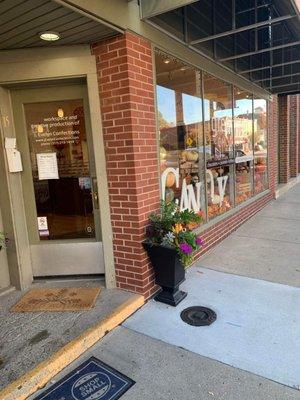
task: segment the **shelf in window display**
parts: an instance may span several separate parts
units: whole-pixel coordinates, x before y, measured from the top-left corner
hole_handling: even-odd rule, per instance
[[[235,159],[231,158],[233,159],[226,158],[228,159],[215,160],[207,161],[206,166],[207,164],[207,168],[212,168],[221,166],[230,165],[235,163]]]

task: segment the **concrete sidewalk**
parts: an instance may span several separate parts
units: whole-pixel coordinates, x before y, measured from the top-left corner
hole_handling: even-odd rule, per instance
[[[184,399],[197,400],[299,400],[299,390],[274,382],[272,378],[284,383],[286,379],[279,379],[273,374],[278,370],[281,376],[285,378],[282,363],[273,357],[269,350],[270,362],[265,364],[266,373],[250,368],[246,372],[242,352],[236,353],[238,363],[234,363],[238,368],[226,364],[227,360],[222,355],[232,355],[232,349],[244,345],[251,352],[246,356],[251,358],[252,350],[257,355],[265,350],[273,346],[275,356],[278,343],[273,341],[264,346],[268,341],[268,330],[275,335],[269,325],[275,326],[277,320],[279,338],[282,345],[279,350],[285,352],[285,343],[289,342],[289,329],[293,329],[291,336],[295,339],[295,323],[299,318],[294,305],[299,302],[300,272],[300,184],[266,207],[198,262],[196,267],[197,281],[204,283],[195,301],[202,303],[204,292],[213,303],[202,304],[208,306],[216,306],[219,320],[214,324],[228,325],[225,331],[221,329],[222,336],[215,343],[215,349],[222,357],[212,356],[206,357],[193,351],[184,350],[182,345],[173,345],[169,340],[161,341],[156,334],[142,333],[122,326],[117,328],[92,347],[56,376],[39,394],[93,355],[137,382],[122,396],[122,400],[180,400]],[[292,359],[291,374],[297,374],[300,366],[297,345],[290,345],[286,350]],[[257,308],[265,318],[265,331],[260,333],[260,324],[256,322],[257,329],[253,329],[252,322],[245,317],[253,315]],[[154,330],[159,331],[170,322],[172,313],[168,313],[155,322]],[[198,340],[183,334],[184,344],[192,340],[204,348],[209,340],[198,336]],[[145,312],[149,306],[161,308],[166,306],[152,301],[131,318],[133,322],[138,315]],[[179,335],[179,314],[175,326],[170,330],[173,336]],[[285,324],[285,338],[282,338],[281,324]],[[236,289],[235,282],[242,283],[239,293]],[[272,314],[274,324],[269,324],[268,318]],[[189,278],[184,287],[189,292]],[[276,296],[277,292],[284,297],[284,301]],[[238,317],[243,320],[240,324],[235,323]],[[248,291],[244,291],[244,284],[249,285]],[[212,336],[210,344],[212,350],[214,345]],[[272,298],[268,302],[268,295],[272,292]],[[292,316],[291,324],[285,323]],[[241,324],[246,332],[241,336],[242,329]],[[259,372],[270,379],[257,375]],[[239,276],[247,276],[255,280],[248,279]],[[192,269],[187,275],[194,275]],[[192,285],[198,285],[195,278]],[[131,326],[128,319],[125,326]],[[219,276],[224,280],[224,284],[220,281]],[[150,313],[144,320],[151,318]],[[237,313],[240,308],[244,313]],[[225,350],[223,343],[228,344]]]
[[[170,345],[122,327],[118,327],[53,379],[54,380],[41,391],[27,400],[33,400],[34,398],[90,357],[94,356],[137,382],[121,398],[121,400],[299,400],[299,391],[284,386],[250,373],[243,371],[198,355],[175,346]]]
[[[292,286],[300,287],[300,183],[293,187],[293,188],[276,200],[273,201],[243,225],[198,262],[198,265],[220,271],[284,284]]]
[[[261,376],[296,389],[300,390],[300,288],[220,272],[194,266],[186,273],[186,280],[180,288],[189,294],[176,308],[152,300],[123,323],[125,327],[151,337],[190,351],[197,354]],[[202,306],[211,308],[217,313],[217,320],[210,326],[197,327],[189,325],[182,321],[180,315],[183,310],[195,306]]]

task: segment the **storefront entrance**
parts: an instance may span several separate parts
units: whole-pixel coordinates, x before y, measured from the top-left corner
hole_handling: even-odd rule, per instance
[[[12,90],[11,93],[18,150],[21,152],[23,168],[21,175],[27,226],[32,263],[33,276],[38,277],[45,276],[99,274],[104,273],[104,268],[99,203],[96,172],[87,91],[85,85],[64,85]]]

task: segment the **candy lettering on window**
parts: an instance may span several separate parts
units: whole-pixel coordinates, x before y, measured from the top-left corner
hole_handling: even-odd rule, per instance
[[[179,200],[175,200],[179,205],[181,211],[187,209],[192,210],[196,212],[200,211],[202,207],[201,200],[201,193],[203,189],[203,182],[198,182],[194,184],[187,184],[185,177],[182,181],[182,185],[180,197],[180,202]],[[228,176],[223,176],[216,178],[218,187],[219,195],[215,194],[215,190],[214,179],[212,172],[207,168],[206,172],[208,176],[207,182],[208,182],[211,199],[213,204],[217,204],[222,205],[226,191],[226,187],[228,180]],[[180,177],[179,168],[168,167],[161,175],[162,200],[165,200],[166,194],[166,184],[167,178],[169,174],[173,174],[175,177],[175,182],[174,184],[177,189],[180,187]]]

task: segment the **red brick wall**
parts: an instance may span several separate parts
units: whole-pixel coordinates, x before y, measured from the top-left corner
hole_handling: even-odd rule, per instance
[[[297,177],[298,173],[299,145],[299,95],[290,95],[290,108],[289,112],[290,116],[290,177]]]
[[[269,186],[273,194],[275,195],[275,191],[277,187],[279,178],[278,175],[278,96],[273,96],[275,100],[268,102],[268,156],[269,178]]]
[[[114,255],[117,287],[144,294],[148,298],[154,290],[153,274],[146,255],[142,248],[141,243],[144,238],[144,232],[149,213],[158,208],[159,196],[157,146],[154,101],[153,70],[151,44],[147,41],[130,33],[125,34],[93,45],[92,52],[96,57],[102,118],[108,180],[113,237]]]
[[[298,173],[300,173],[300,94],[297,95],[298,101],[298,106],[297,119],[297,123],[298,141]]]
[[[150,43],[131,33],[126,34],[92,45],[92,51],[96,58],[103,125],[103,129],[109,190],[117,287],[144,294],[147,299],[157,290],[154,284],[153,274],[146,255],[141,246],[149,213],[157,209],[159,200],[159,173],[158,168],[156,127],[154,103],[153,69]],[[270,192],[255,202],[243,207],[234,214],[202,233],[207,245],[200,254],[208,251],[222,240],[258,211],[273,198],[277,180],[277,98],[269,107],[269,152]]]
[[[289,135],[290,127],[289,102],[289,96],[281,96],[278,98],[279,128],[279,161],[279,183],[287,183],[290,177],[290,164],[289,160],[290,154],[290,133]]]

